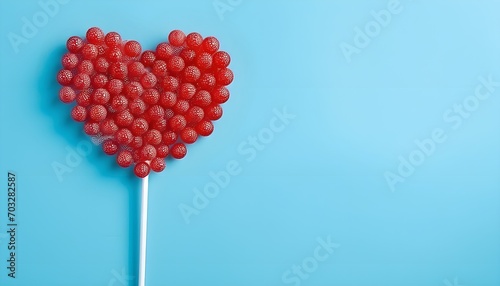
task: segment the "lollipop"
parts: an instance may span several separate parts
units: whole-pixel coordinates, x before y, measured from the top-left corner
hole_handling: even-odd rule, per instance
[[[222,115],[222,104],[228,100],[230,94],[226,86],[233,82],[233,73],[228,67],[230,60],[229,53],[219,50],[219,41],[214,37],[203,38],[199,33],[184,34],[181,30],[173,30],[168,37],[168,41],[160,43],[154,50],[142,51],[142,46],[136,40],[124,41],[118,32],[104,33],[100,28],[92,27],[87,32],[85,38],[74,36],[68,39],[66,44],[68,51],[62,58],[62,68],[57,75],[57,80],[62,86],[58,95],[62,102],[70,104],[76,102],[71,111],[71,116],[74,120],[83,124],[83,129],[86,134],[97,139],[106,155],[115,156],[117,164],[124,168],[131,168],[137,177],[142,178],[139,286],[145,286],[145,280],[148,192],[148,176],[151,170],[155,172],[162,172],[166,167],[165,159],[169,156],[176,159],[183,159],[187,153],[187,145],[195,143],[200,136],[210,136],[214,129],[213,121],[220,119]]]

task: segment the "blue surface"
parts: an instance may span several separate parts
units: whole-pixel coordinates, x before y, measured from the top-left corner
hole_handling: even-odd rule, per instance
[[[481,77],[500,81],[499,1],[402,1],[398,4],[390,1],[255,1],[219,0],[219,14],[212,1],[68,1],[49,17],[47,22],[15,49],[9,40],[9,32],[22,36],[23,17],[44,21],[39,1],[1,1],[0,34],[0,185],[5,186],[8,169],[17,173],[18,188],[17,279],[7,277],[6,186],[0,193],[0,285],[25,286],[100,286],[135,285],[137,280],[138,204],[140,182],[102,153],[69,118],[69,107],[58,102],[55,76],[67,37],[84,34],[90,25],[120,32],[124,38],[139,40],[145,48],[154,48],[173,28],[218,36],[224,50],[230,51],[236,79],[231,86],[232,98],[224,107],[224,116],[216,125],[214,135],[196,143],[183,161],[170,162],[166,171],[151,177],[149,240],[147,276],[149,286],[249,285],[364,286],[418,286],[429,285],[500,286],[500,90],[493,90],[487,99],[473,99]],[[223,188],[209,175],[229,168],[234,174]],[[419,164],[402,176],[398,171],[400,158]],[[370,11],[390,10],[391,17],[378,19],[385,25],[371,23],[376,17]],[[356,27],[369,30],[373,39],[359,39],[355,48]],[[58,178],[53,168],[55,162],[67,165],[71,171]],[[204,201],[194,194],[205,189],[220,191]],[[73,157],[77,148],[93,146],[89,155]],[[284,122],[275,116],[285,108],[294,118]],[[454,104],[465,104],[469,110],[458,116]],[[417,147],[416,140],[426,143],[428,156]],[[342,51],[348,44],[354,52],[349,58]],[[182,211],[192,207],[192,215],[182,215]],[[250,136],[257,136],[258,145],[252,145]],[[482,85],[480,97],[490,91]]]

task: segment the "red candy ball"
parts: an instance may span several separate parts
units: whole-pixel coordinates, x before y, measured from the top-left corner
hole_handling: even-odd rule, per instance
[[[152,63],[152,72],[158,77],[163,77],[167,76],[168,72],[168,67],[166,62],[162,60],[157,60]]]
[[[107,89],[111,95],[117,95],[119,94],[123,91],[124,85],[122,81],[118,79],[112,79],[108,82]]]
[[[199,122],[204,118],[205,114],[204,110],[201,107],[197,106],[192,106],[187,112],[186,116],[186,120],[188,124],[195,124]]]
[[[61,85],[66,86],[71,84],[73,77],[72,71],[64,69],[66,70],[60,70],[57,75],[57,80]]]
[[[168,60],[174,53],[174,48],[168,43],[164,42],[159,44],[156,49],[156,58],[163,60]]]
[[[115,133],[115,141],[122,145],[126,145],[132,142],[133,137],[132,133],[129,129],[124,128],[120,129]]]
[[[144,91],[144,89],[141,83],[133,81],[134,82],[127,83],[124,88],[124,92],[127,97],[131,99],[135,99],[141,96]]]
[[[184,143],[177,143],[172,146],[170,153],[174,159],[180,159],[184,158],[187,153],[187,149]]]
[[[183,77],[186,82],[190,83],[194,83],[198,80],[201,75],[200,69],[198,67],[194,66],[187,66],[183,71]]]
[[[181,115],[174,115],[168,122],[169,126],[173,132],[179,132],[181,131],[185,128],[187,123],[185,117]]]
[[[226,68],[230,63],[231,59],[228,53],[224,51],[217,51],[213,56],[213,66],[217,67],[218,68]]]
[[[229,91],[226,87],[222,86],[214,89],[211,94],[212,96],[212,100],[216,103],[222,104],[223,103],[227,102],[227,99],[228,101],[230,95]]]
[[[221,118],[223,114],[223,111],[220,105],[216,104],[212,104],[205,109],[205,115],[207,119],[213,120],[217,120]]]
[[[202,121],[196,125],[195,129],[198,134],[202,136],[207,136],[211,135],[214,129],[214,128],[213,124],[210,121],[204,120]]]
[[[80,51],[84,44],[84,42],[80,37],[76,36],[71,36],[67,41],[66,46],[69,52],[70,51],[72,53],[76,53]]]
[[[200,48],[203,42],[203,38],[199,33],[195,33],[195,32],[187,35],[186,39],[186,43],[189,48],[195,49]]]
[[[183,31],[178,30],[174,30],[169,34],[168,38],[169,42],[172,46],[179,47],[183,45],[186,38],[186,36]]]
[[[196,52],[192,49],[185,49],[180,52],[180,56],[182,57],[185,62],[185,64],[190,64],[195,60],[196,56]]]
[[[111,103],[111,107],[115,112],[119,112],[124,110],[127,108],[128,104],[128,100],[125,96],[121,95],[119,95],[113,97]]]
[[[205,51],[211,54],[215,53],[219,48],[219,41],[214,37],[208,37],[204,39],[202,44],[204,51]]]
[[[107,33],[104,40],[107,46],[110,47],[120,47],[122,43],[122,39],[120,35],[116,32],[111,32]]]
[[[65,69],[69,69],[70,70],[76,67],[77,66],[79,61],[77,55],[72,53],[66,53],[62,58],[62,64]]]
[[[156,157],[157,154],[156,149],[153,145],[149,145],[149,144],[142,147],[140,153],[140,159],[144,161],[149,161]]]
[[[179,72],[183,70],[185,66],[185,63],[182,57],[178,56],[173,56],[168,59],[167,66],[168,70],[174,73],[175,73]]]
[[[128,70],[127,65],[121,62],[114,62],[116,63],[112,63],[109,68],[109,72],[112,78],[122,80],[126,78],[128,74]]]
[[[102,147],[103,151],[108,155],[113,155],[117,153],[119,147],[117,143],[112,140],[107,140],[103,142]]]
[[[89,75],[84,73],[78,73],[73,79],[73,84],[76,89],[81,90],[85,89],[89,87],[90,87],[91,80]]]
[[[157,103],[159,100],[160,96],[158,90],[154,89],[149,89],[145,90],[142,96],[145,103],[152,105]]]
[[[160,145],[156,147],[156,151],[157,157],[163,158],[167,157],[169,153],[169,149],[168,145]]]
[[[145,51],[141,56],[141,57],[140,61],[147,67],[152,65],[155,62],[156,58],[155,52],[151,51]]]
[[[190,106],[188,101],[186,100],[178,100],[176,104],[174,105],[173,109],[174,113],[183,115],[184,114],[187,112]]]
[[[182,141],[183,141],[187,144],[191,144],[195,142],[197,139],[198,135],[195,130],[194,128],[188,127],[182,131],[180,136],[181,136]]]
[[[122,60],[123,55],[121,49],[117,47],[110,47],[106,52],[106,58],[111,62],[116,62]]]
[[[117,113],[115,116],[115,121],[118,126],[122,127],[126,127],[130,125],[133,121],[134,119],[133,115],[126,109],[122,111]]]
[[[214,75],[209,73],[203,73],[198,81],[199,89],[212,90],[213,88],[216,84],[216,79]]]
[[[108,61],[105,57],[98,57],[95,61],[94,67],[97,72],[102,73],[107,73],[109,66],[110,65]]]
[[[176,103],[177,101],[177,97],[175,93],[166,91],[168,92],[163,92],[160,97],[160,105],[165,108],[173,107]]]
[[[162,139],[164,144],[169,145],[173,144],[177,141],[177,137],[178,138],[176,133],[172,131],[168,131],[163,134],[163,138]]]
[[[146,71],[144,64],[142,62],[136,61],[137,62],[133,62],[128,65],[128,73],[130,77],[137,78],[142,76]]]
[[[92,135],[90,136],[96,135],[100,132],[99,125],[99,124],[95,122],[91,122],[89,121],[84,124],[84,132],[88,135]]]
[[[117,156],[117,161],[118,165],[125,168],[130,166],[133,162],[133,157],[131,152],[127,150],[123,150],[119,152]]]
[[[106,89],[102,88],[99,88],[95,90],[92,95],[92,99],[94,103],[102,105],[106,104],[110,99],[110,95],[108,91]]]
[[[164,132],[166,130],[167,124],[167,120],[164,118],[160,118],[152,123],[151,127],[154,129],[159,130],[157,131]]]
[[[230,69],[226,68],[219,70],[216,75],[216,79],[218,84],[223,85],[228,85],[233,81],[233,77],[234,77],[233,73]]]
[[[78,72],[81,73],[88,74],[89,76],[94,73],[94,66],[92,62],[93,61],[87,60],[83,60],[78,66]]]
[[[147,176],[150,172],[150,166],[145,162],[140,162],[135,165],[134,170],[135,175],[139,177],[139,178],[143,178]]]
[[[194,96],[196,92],[196,88],[193,84],[189,83],[183,83],[180,87],[179,91],[179,95],[181,99],[189,100],[190,99]]]
[[[86,120],[87,115],[87,111],[85,107],[78,105],[77,105],[72,109],[71,114],[71,116],[74,120],[78,122],[82,122]]]
[[[209,92],[205,90],[199,90],[195,95],[191,101],[192,103],[193,104],[201,107],[205,107],[211,104],[212,101],[211,96]]]
[[[70,103],[74,101],[76,98],[76,93],[72,88],[65,86],[61,88],[59,92],[59,98],[62,102],[66,103]]]
[[[105,119],[107,115],[107,110],[105,106],[101,105],[95,105],[91,107],[89,111],[89,118],[96,122],[99,122]]]
[[[202,54],[197,55],[195,60],[196,64],[197,67],[202,70],[209,69],[212,65],[213,60],[211,55],[208,53],[206,52],[200,53]]]
[[[84,59],[94,59],[98,56],[99,52],[97,46],[89,43],[87,44],[86,44],[82,47],[82,51],[81,52]]]
[[[132,142],[128,145],[135,150],[142,147],[143,145],[143,141],[142,137],[138,136],[134,136]]]
[[[147,113],[149,121],[156,121],[161,119],[164,117],[165,113],[164,109],[159,105],[153,105],[148,109],[148,113]]]
[[[91,94],[89,89],[81,91],[77,96],[77,98],[76,100],[78,105],[85,107],[89,106],[91,103]]]
[[[156,172],[160,172],[164,170],[166,166],[165,160],[162,158],[155,158],[151,161],[150,165],[152,170]]]
[[[97,27],[92,27],[87,31],[86,36],[87,41],[92,44],[100,44],[104,42],[105,35],[101,29]]]
[[[147,89],[152,88],[157,84],[157,77],[152,73],[148,72],[143,75],[140,81],[141,85],[145,88]]]
[[[143,100],[139,98],[136,98],[129,102],[129,109],[131,113],[132,114],[136,116],[143,114],[146,110],[146,105]]]
[[[136,118],[132,123],[132,124],[130,127],[130,129],[133,134],[134,135],[138,136],[142,135],[148,130],[149,126],[148,122],[143,118]]]
[[[147,131],[144,136],[144,142],[147,143],[154,145],[156,145],[155,146],[160,144],[162,140],[162,135],[158,130],[152,129],[148,131]]]
[[[124,51],[127,56],[132,57],[137,57],[141,54],[142,48],[139,42],[135,41],[127,41],[124,46]]]
[[[101,88],[105,87],[108,83],[108,77],[102,74],[97,74],[91,78],[91,86],[94,88]],[[108,93],[109,95],[109,92]]]
[[[171,76],[167,76],[163,81],[163,86],[164,90],[168,91],[172,91],[172,92],[177,90],[179,86],[179,80],[175,77]]]
[[[100,131],[105,135],[112,135],[116,133],[118,129],[118,127],[114,121],[113,119],[109,118],[105,119],[100,123]]]

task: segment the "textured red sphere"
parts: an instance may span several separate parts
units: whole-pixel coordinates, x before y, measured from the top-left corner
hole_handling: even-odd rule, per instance
[[[132,142],[133,136],[132,132],[128,129],[124,128],[120,129],[115,133],[115,141],[122,145],[126,145]]]
[[[202,44],[203,46],[204,51],[208,52],[208,53],[212,54],[218,51],[220,44],[217,38],[211,36],[204,39]]]
[[[197,124],[195,129],[199,135],[203,136],[207,136],[211,135],[214,129],[214,128],[213,124],[209,121],[208,120],[204,120]]]
[[[102,147],[103,151],[108,155],[113,155],[117,153],[119,147],[117,143],[112,140],[107,140],[103,142]]]
[[[169,145],[173,144],[177,141],[177,137],[178,138],[176,133],[172,131],[168,131],[163,134],[162,139],[164,144]]]
[[[186,38],[186,43],[189,48],[195,49],[200,48],[203,42],[203,37],[198,33],[195,32],[188,34]]]
[[[78,122],[82,122],[86,120],[87,116],[87,111],[85,107],[78,105],[77,105],[72,109],[71,114],[71,116],[74,120]]]
[[[156,157],[157,154],[156,149],[153,145],[147,144],[141,148],[140,155],[141,156],[140,159],[144,161],[149,161]]]
[[[72,53],[68,53],[62,56],[62,64],[65,69],[69,69],[70,70],[74,68],[78,65],[79,61],[77,55]]]
[[[173,145],[170,152],[171,152],[172,157],[176,159],[181,159],[185,157],[187,153],[187,149],[184,143],[177,143]]]
[[[63,69],[65,70],[60,70],[57,75],[57,80],[61,85],[66,86],[71,84],[73,77],[71,70]]]
[[[135,165],[134,170],[135,175],[139,177],[139,178],[143,178],[147,176],[150,172],[150,166],[145,162],[140,162]]]
[[[151,162],[150,164],[151,168],[154,172],[160,172],[164,170],[166,166],[165,160],[162,158],[154,158]]]
[[[118,165],[125,168],[130,166],[133,162],[133,157],[131,152],[127,150],[123,150],[119,152],[117,156],[117,161]]]
[[[137,57],[141,54],[142,48],[139,42],[135,41],[127,41],[124,46],[124,51],[127,56],[132,57]]]
[[[80,51],[84,44],[84,43],[83,39],[77,36],[71,36],[67,41],[66,46],[69,52],[70,51],[72,53],[76,53]]]
[[[110,32],[108,33],[107,33],[104,39],[105,42],[108,47],[117,47],[121,46],[122,43],[122,39],[119,33],[115,32]]]
[[[174,115],[169,121],[168,123],[172,131],[176,132],[180,132],[181,131],[185,128],[187,123],[185,117],[181,115]]]
[[[168,145],[160,145],[156,147],[156,153],[158,157],[163,158],[167,157],[169,153],[169,149]]]
[[[181,133],[181,139],[187,144],[191,144],[195,142],[197,140],[198,136],[198,135],[194,128],[190,127],[186,127]]]
[[[147,143],[154,145],[156,145],[155,146],[160,144],[162,140],[162,133],[155,129],[150,129],[144,134],[143,139],[144,137],[144,142]]]
[[[76,98],[76,93],[72,88],[65,86],[64,86],[60,89],[59,94],[59,98],[62,102],[66,103],[70,103],[74,101]]]
[[[100,44],[104,42],[105,35],[101,29],[97,27],[92,27],[87,31],[86,36],[87,41],[92,44]]]
[[[172,46],[179,47],[183,45],[186,38],[186,36],[183,31],[178,30],[174,30],[169,34],[168,38],[169,42]]]
[[[95,122],[99,122],[105,119],[107,115],[107,110],[105,106],[101,105],[93,105],[89,110],[89,118]]]

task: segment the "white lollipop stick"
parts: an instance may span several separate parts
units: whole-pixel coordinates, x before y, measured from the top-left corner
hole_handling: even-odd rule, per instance
[[[141,208],[140,231],[140,242],[139,265],[139,286],[145,286],[146,270],[146,261],[147,239],[147,233],[148,211],[148,176],[142,179],[142,185]]]

